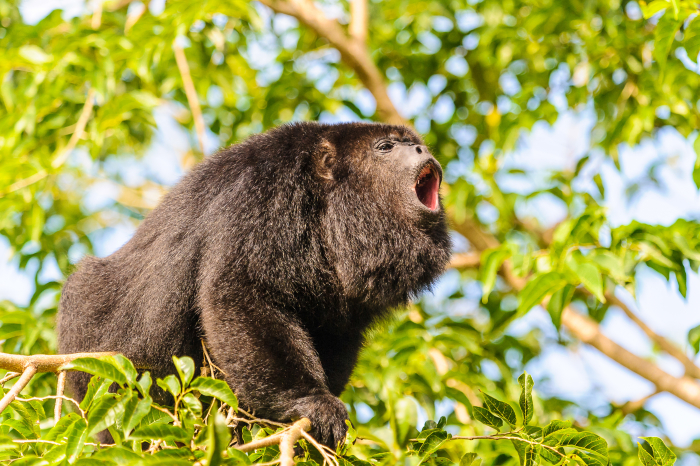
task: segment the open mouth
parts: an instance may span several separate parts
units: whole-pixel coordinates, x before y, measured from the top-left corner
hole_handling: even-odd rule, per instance
[[[432,163],[427,163],[420,172],[417,178],[414,186],[414,190],[419,201],[428,208],[433,211],[437,210],[439,206],[439,198],[438,194],[440,182],[437,170]]]

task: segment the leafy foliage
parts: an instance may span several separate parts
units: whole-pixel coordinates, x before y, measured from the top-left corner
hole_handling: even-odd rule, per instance
[[[658,431],[662,424],[644,408],[629,413],[610,401],[591,407],[531,390],[535,380],[522,371],[548,347],[573,343],[565,330],[553,340],[535,328],[515,335],[509,326],[539,305],[546,308],[557,330],[569,304],[598,321],[604,320],[616,292],[636,296],[639,272],[653,270],[687,296],[688,278],[700,265],[700,234],[698,220],[680,219],[671,225],[623,224],[608,215],[601,167],[608,158],[619,167],[619,148],[644,142],[671,127],[700,153],[700,76],[691,70],[700,53],[700,23],[696,4],[685,0],[561,2],[531,0],[433,1],[388,0],[370,3],[368,47],[400,112],[420,131],[445,168],[444,200],[460,245],[464,235],[481,265],[449,271],[446,280],[454,284],[446,299],[426,298],[377,328],[344,395],[354,427],[342,452],[342,464],[528,464],[559,461],[557,450],[579,464],[666,464],[693,450],[669,449],[650,437],[637,451],[629,431]],[[100,16],[85,9],[73,18],[54,10],[34,25],[24,18],[17,0],[0,0],[0,234],[11,250],[13,263],[33,279],[30,301],[0,303],[0,351],[24,354],[56,352],[54,322],[61,283],[83,255],[93,253],[110,227],[137,224],[165,191],[162,160],[149,171],[148,152],[172,134],[183,135],[188,143],[169,163],[187,169],[202,157],[194,130],[195,116],[188,101],[172,47],[177,43],[184,50],[206,126],[206,152],[279,124],[298,119],[377,119],[375,101],[329,43],[295,20],[245,0],[167,1],[162,9],[154,3],[105,1]],[[16,464],[230,463],[271,462],[278,453],[275,446],[247,455],[223,446],[229,440],[219,402],[236,408],[235,397],[221,381],[195,376],[198,369],[189,359],[176,360],[178,375],[155,381],[121,358],[75,361],[73,367],[95,375],[81,406],[57,421],[49,418],[53,400],[15,402],[0,417],[0,455]],[[589,143],[563,167],[538,172],[512,163],[507,156],[520,147],[526,131],[550,125],[565,113],[590,120]],[[55,393],[55,376],[36,375],[23,394],[42,398]],[[563,211],[555,226],[541,222],[527,207],[543,200]],[[660,186],[654,167],[626,188],[630,198],[643,187]],[[173,407],[157,407],[147,393],[153,383],[174,396]],[[108,428],[120,445],[100,450],[91,443],[95,431]],[[346,2],[317,2],[344,26],[348,19]],[[453,441],[451,436],[504,436],[507,429],[517,441]],[[272,434],[274,429],[257,427],[241,431],[244,441]],[[307,465],[322,461],[313,448],[303,444]],[[160,438],[162,448],[150,456],[139,447]],[[506,268],[523,284],[520,290],[501,279]],[[687,337],[696,354],[700,346],[698,326]],[[700,188],[700,156],[694,164],[693,179]],[[87,119],[83,135],[76,128],[84,111]]]

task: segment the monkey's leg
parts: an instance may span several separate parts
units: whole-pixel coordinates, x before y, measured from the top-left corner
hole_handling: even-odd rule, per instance
[[[312,427],[311,434],[319,441],[333,448],[344,439],[347,428],[345,421],[348,417],[344,404],[330,392],[323,368],[308,332],[292,316],[263,303],[252,304],[244,310],[232,308],[222,301],[214,308],[202,308],[202,321],[208,347],[215,362],[227,375],[227,381],[239,398],[242,405],[255,411],[257,416],[282,421],[289,421],[305,417],[310,419]]]

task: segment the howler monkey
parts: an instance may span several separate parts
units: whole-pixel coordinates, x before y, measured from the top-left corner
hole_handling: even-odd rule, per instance
[[[450,241],[438,192],[442,177],[441,167],[418,136],[407,127],[358,123],[340,124],[293,123],[268,131],[212,155],[187,174],[145,219],[129,242],[106,258],[86,257],[68,279],[62,293],[58,323],[60,353],[118,351],[159,378],[174,372],[172,356],[189,356],[201,362],[203,338],[215,364],[225,372],[226,379],[243,406],[255,411],[259,417],[285,421],[306,417],[311,420],[313,436],[330,447],[345,438],[347,410],[339,398],[351,374],[363,342],[363,333],[373,322],[428,287],[442,272],[450,256]],[[69,387],[79,399],[85,395],[89,375],[75,372],[68,374]]]

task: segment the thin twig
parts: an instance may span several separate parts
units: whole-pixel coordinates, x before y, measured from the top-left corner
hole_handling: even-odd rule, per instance
[[[0,386],[4,386],[5,383],[21,375],[21,372],[8,372],[0,381]]]
[[[166,408],[159,407],[154,404],[152,404],[152,408],[156,409],[169,415],[177,425],[179,425],[179,421],[177,417]]]
[[[619,408],[621,411],[625,415],[634,413],[643,408],[645,404],[649,399],[658,394],[661,393],[659,390],[655,390],[655,391],[646,396],[642,398],[637,400],[629,401],[620,406]]]
[[[50,395],[42,397],[36,397],[24,398],[16,397],[16,400],[24,402],[33,401],[44,401],[49,399],[64,400],[68,401],[74,404],[80,412],[81,416],[84,418],[86,417],[86,413],[80,407],[80,403],[76,400],[72,398],[62,395]],[[55,419],[58,421],[58,418]]]
[[[229,375],[220,368],[214,364],[213,363],[211,359],[207,350],[206,345],[203,339],[201,340],[200,340],[202,345],[204,354],[207,361],[210,367],[217,370],[221,373],[226,377]],[[216,379],[216,377],[214,376],[214,372],[215,371],[211,370],[212,378]]]
[[[64,388],[65,390],[66,373],[65,371],[60,371],[58,375],[57,381],[56,402],[54,410],[54,418],[57,423],[61,416]],[[80,408],[79,403],[75,402],[79,410]],[[83,413],[81,409],[81,414],[85,417]],[[75,400],[69,399],[71,401]]]
[[[67,145],[56,157],[51,164],[53,168],[58,168],[64,163],[71,152],[76,146],[84,131],[93,109],[95,92],[94,88],[90,88],[88,92],[86,100],[73,133]]]
[[[204,154],[204,146],[205,126],[195,87],[192,80],[189,67],[184,50],[175,41],[173,48],[177,64],[183,83],[189,106],[192,113],[199,144],[201,153]]]
[[[0,413],[2,413],[7,406],[12,402],[25,386],[26,386],[37,371],[36,366],[30,365],[25,368],[21,375],[19,379],[0,401]]]
[[[17,191],[33,184],[47,177],[48,173],[44,170],[40,170],[40,171],[26,178],[20,180],[14,183],[7,188],[4,192],[0,193],[0,197],[3,197],[8,194]]]
[[[302,431],[301,434],[304,438],[316,448],[322,456],[324,460],[324,466],[327,462],[334,466],[340,466],[335,456],[335,452],[329,448],[317,442],[311,435],[304,431]]]
[[[147,9],[148,0],[146,3],[140,5],[138,11],[132,13],[127,15],[124,28],[124,35],[128,34],[129,30],[134,26],[143,15]]]

